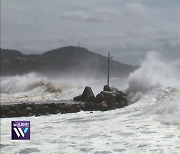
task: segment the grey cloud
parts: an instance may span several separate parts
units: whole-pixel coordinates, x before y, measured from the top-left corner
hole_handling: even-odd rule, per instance
[[[51,1],[47,0],[33,0],[29,1],[19,0],[3,0],[1,20],[1,48],[12,48],[20,50],[24,52],[29,52],[38,53],[46,51],[50,49],[56,48],[68,45],[77,45],[78,40],[82,46],[101,54],[106,55],[108,51],[111,51],[115,59],[124,62],[134,64],[138,62],[138,58],[142,58],[149,50],[159,51],[172,58],[180,57],[180,5],[179,0],[175,0],[171,1],[167,0],[98,0],[55,0]]]
[[[148,14],[146,14],[148,9],[148,8],[141,3],[137,2],[133,2],[131,3],[127,3],[123,6],[122,11],[123,9],[123,14],[126,15],[130,16],[137,15],[143,15],[143,16]]]
[[[70,11],[72,12],[65,12],[60,16],[64,19],[75,20],[81,21],[94,22],[107,22],[107,17],[105,15],[93,12],[83,12],[77,11],[79,12],[74,12]]]

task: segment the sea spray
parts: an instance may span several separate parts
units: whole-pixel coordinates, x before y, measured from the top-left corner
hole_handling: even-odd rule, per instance
[[[158,115],[156,119],[164,124],[171,125],[177,125],[180,129],[180,89],[172,89],[174,90],[174,94],[172,95],[168,98],[164,100],[162,100],[152,108],[152,113],[154,113]]]
[[[102,88],[106,83],[106,78],[97,79],[91,78],[80,78],[74,77],[76,76],[64,78],[59,75],[59,76],[52,77],[48,77],[41,74],[32,72],[27,74],[21,75],[12,76],[4,77],[1,78],[1,100],[2,102],[25,101],[36,101],[65,100],[69,100],[76,96],[81,94],[84,88],[84,87],[88,86],[92,87],[92,89],[95,94],[96,95],[100,90],[101,92]],[[117,87],[121,90],[125,90],[127,87],[127,83],[125,78],[111,78],[110,81],[111,86]]]
[[[128,79],[128,85],[129,85],[128,89],[130,101],[131,103],[135,102],[141,98],[146,92],[154,88],[155,87],[169,87],[167,86],[174,87],[179,87],[180,85],[180,60],[178,60],[171,62],[167,61],[160,53],[154,52],[149,52],[144,60],[141,65],[135,72],[131,73]]]
[[[38,81],[42,80],[46,80],[48,79],[44,76],[43,76],[40,74],[32,72],[32,73],[25,74],[23,75],[9,76],[5,76],[1,77],[1,93],[10,94],[18,93],[28,91],[32,84],[36,83]]]

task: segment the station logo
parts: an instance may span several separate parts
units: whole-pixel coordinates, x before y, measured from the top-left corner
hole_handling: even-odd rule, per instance
[[[11,121],[11,129],[12,135],[11,133],[12,139],[13,140],[30,140],[30,121]]]

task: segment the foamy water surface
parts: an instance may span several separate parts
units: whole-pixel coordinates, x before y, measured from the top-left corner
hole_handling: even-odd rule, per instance
[[[37,117],[5,118],[1,119],[1,152],[12,154],[18,153],[22,154],[33,153],[60,153],[64,154],[85,153],[101,153],[105,154],[110,153],[117,153],[130,154],[135,153],[174,154],[180,153],[180,122],[177,116],[178,112],[175,109],[180,106],[179,104],[175,103],[180,97],[178,89],[172,88],[166,88],[164,89],[155,89],[149,92],[140,100],[136,103],[121,109],[103,112],[84,112],[65,114],[50,115]],[[31,120],[31,141],[11,141],[11,130],[10,126],[12,120]],[[167,106],[166,102],[170,99],[172,103]],[[168,113],[170,108],[175,110],[174,112]],[[171,121],[170,117],[174,117],[173,121]]]

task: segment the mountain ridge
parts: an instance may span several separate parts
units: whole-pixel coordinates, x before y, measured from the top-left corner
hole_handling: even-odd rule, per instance
[[[67,47],[63,47],[48,51],[41,54],[32,54],[28,55],[21,52],[17,50],[1,49],[1,75],[5,76],[6,75],[14,75],[28,73],[33,71],[46,74],[59,74],[57,73],[65,74],[86,75],[90,75],[95,74],[95,76],[102,76],[106,75],[107,71],[107,57],[101,55],[88,50],[88,49],[80,47],[72,46],[65,46]],[[136,67],[130,65],[124,64],[114,60],[111,60],[111,73],[112,77],[115,77],[127,75],[135,69]]]

